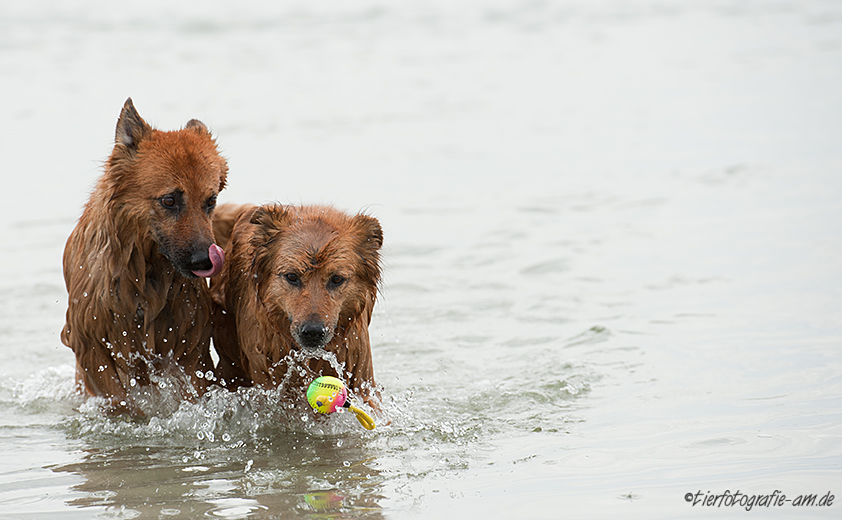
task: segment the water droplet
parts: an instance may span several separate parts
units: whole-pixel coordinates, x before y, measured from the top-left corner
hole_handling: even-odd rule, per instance
[[[351,464],[350,461],[346,461],[348,460],[344,461],[343,462],[343,466],[346,467],[350,467]]]
[[[196,377],[200,378],[200,379],[204,378],[204,374],[201,370],[197,370],[196,373]]]
[[[127,331],[124,330],[122,333],[122,334],[125,338],[127,335]]]
[[[222,436],[222,440],[225,442],[227,442],[231,440],[231,438],[229,434],[228,433],[224,433]]]

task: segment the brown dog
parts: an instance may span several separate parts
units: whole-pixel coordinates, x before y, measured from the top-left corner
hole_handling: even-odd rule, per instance
[[[222,205],[213,221],[220,241],[227,230],[232,235],[226,245],[228,260],[220,276],[212,281],[211,289],[214,299],[221,309],[215,324],[214,344],[220,356],[219,375],[227,381],[240,385],[256,384],[266,388],[282,387],[298,390],[316,375],[332,375],[346,381],[350,389],[376,407],[376,393],[368,331],[380,278],[379,251],[384,239],[378,220],[365,215],[350,216],[331,207],[266,205],[262,207]],[[304,377],[297,368],[288,366],[289,355],[294,350],[314,354],[331,352],[345,369],[341,374],[321,355],[300,361],[310,372]]]
[[[114,149],[75,229],[67,241],[63,259],[65,281],[69,296],[66,323],[61,335],[62,342],[75,351],[78,383],[90,395],[111,398],[112,411],[139,413],[126,393],[130,387],[148,385],[153,369],[177,375],[183,382],[184,395],[200,395],[206,390],[207,380],[196,375],[214,368],[208,349],[212,331],[212,302],[205,278],[220,272],[225,255],[215,243],[211,221],[218,193],[225,187],[228,168],[206,126],[197,120],[190,120],[182,130],[166,132],[153,129],[142,119],[128,98],[118,119]]]

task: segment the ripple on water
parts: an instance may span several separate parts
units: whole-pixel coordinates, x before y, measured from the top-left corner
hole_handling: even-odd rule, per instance
[[[379,426],[372,432],[362,429],[351,413],[317,416],[303,398],[292,402],[277,389],[243,388],[233,391],[215,387],[192,403],[178,398],[178,382],[157,376],[149,388],[133,390],[147,416],[143,418],[111,417],[103,413],[103,400],[81,398],[75,393],[74,366],[64,366],[43,370],[21,383],[14,389],[14,406],[33,415],[49,410],[56,429],[84,446],[80,461],[51,468],[54,472],[79,474],[86,480],[75,489],[86,493],[71,504],[82,507],[123,507],[146,512],[148,497],[154,497],[155,515],[166,509],[174,513],[188,488],[207,497],[192,496],[191,501],[202,500],[212,515],[251,511],[268,503],[271,511],[311,512],[325,506],[339,511],[377,506],[378,489],[396,480],[410,487],[431,477],[453,475],[477,469],[492,460],[496,439],[532,434],[567,435],[576,423],[577,400],[589,393],[595,374],[585,363],[565,362],[544,365],[538,381],[524,379],[523,371],[489,374],[488,379],[471,378],[457,385],[453,376],[442,375],[450,391],[444,394],[439,387],[419,385],[401,389],[384,389],[383,413],[375,416]],[[236,495],[249,502],[230,502]]]

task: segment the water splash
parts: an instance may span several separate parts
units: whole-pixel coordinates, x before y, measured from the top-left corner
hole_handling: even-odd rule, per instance
[[[320,437],[346,434],[365,435],[351,413],[338,413],[327,416],[315,413],[309,406],[303,396],[297,400],[290,400],[284,389],[243,388],[233,391],[214,386],[201,398],[191,401],[181,400],[176,383],[166,383],[159,379],[158,384],[136,391],[133,396],[147,414],[146,418],[110,417],[104,413],[105,399],[88,398],[78,406],[78,412],[64,419],[63,425],[72,438],[92,438],[117,437],[125,440],[202,446],[208,448],[266,443],[280,435],[294,433]]]
[[[122,490],[140,487],[153,478],[160,507],[175,507],[187,499],[184,482],[192,489],[206,489],[208,508],[215,516],[240,511],[237,507],[266,507],[303,514],[322,512],[356,514],[366,511],[378,512],[378,499],[387,488],[398,501],[412,498],[428,479],[452,478],[499,462],[495,457],[495,440],[534,431],[552,435],[546,409],[538,419],[528,417],[539,406],[547,407],[550,398],[571,403],[589,391],[582,365],[564,365],[532,396],[522,388],[519,378],[474,381],[472,386],[460,387],[467,392],[444,395],[438,386],[424,384],[383,393],[382,413],[376,416],[378,427],[372,431],[363,430],[352,414],[340,412],[326,416],[312,412],[303,395],[291,399],[284,389],[242,388],[232,391],[214,385],[203,397],[184,401],[179,377],[155,375],[150,386],[132,388],[130,393],[147,414],[144,418],[114,417],[104,413],[104,399],[82,398],[75,393],[74,367],[66,366],[39,372],[20,386],[16,406],[34,413],[48,405],[63,412],[51,416],[56,430],[83,447],[80,459],[72,463],[52,468],[56,472],[70,472],[85,479],[76,490],[88,492],[73,504],[82,507],[95,506],[143,511],[146,501]],[[287,360],[296,374],[300,365],[315,357],[332,362],[320,352],[297,353]],[[107,496],[103,495],[103,482],[111,482]]]
[[[30,413],[50,412],[63,413],[69,413],[84,400],[76,391],[75,372],[75,367],[70,365],[63,365],[55,367],[50,367],[33,374],[23,381],[6,383],[4,386],[11,392],[11,398],[6,402]]]

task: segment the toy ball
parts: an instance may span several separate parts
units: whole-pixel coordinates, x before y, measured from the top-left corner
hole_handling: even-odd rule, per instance
[[[320,376],[313,381],[309,386],[306,393],[307,401],[314,410],[320,413],[329,414],[334,412],[344,407],[354,414],[364,428],[371,430],[375,428],[375,424],[372,418],[361,409],[351,404],[348,398],[348,393],[344,384],[340,379],[330,376]]]
[[[320,413],[329,414],[334,412],[343,407],[347,399],[347,390],[343,382],[336,377],[328,376],[320,376],[310,384],[306,393],[307,400],[313,409]]]

